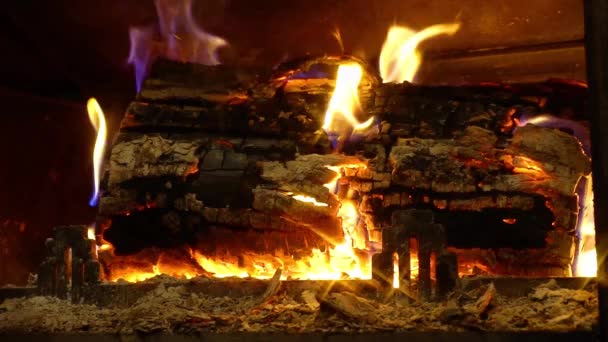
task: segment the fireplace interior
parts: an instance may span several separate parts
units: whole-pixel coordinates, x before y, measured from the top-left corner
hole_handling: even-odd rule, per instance
[[[29,4],[9,5],[0,37],[9,44],[0,92],[12,114],[2,129],[8,167],[0,178],[5,191],[0,200],[2,267],[0,271],[0,334],[134,334],[141,338],[157,333],[204,334],[250,338],[252,333],[296,334],[361,333],[360,338],[377,338],[382,331],[409,338],[464,338],[469,333],[532,339],[589,338],[607,328],[598,324],[597,271],[593,188],[597,168],[592,162],[592,110],[587,79],[583,4],[572,0],[496,3],[451,1],[349,1],[335,2],[283,1],[148,0],[41,5],[58,24],[39,19]],[[40,58],[33,68],[10,68]],[[23,141],[23,151],[10,149],[16,141]],[[33,158],[41,163],[27,168]]]

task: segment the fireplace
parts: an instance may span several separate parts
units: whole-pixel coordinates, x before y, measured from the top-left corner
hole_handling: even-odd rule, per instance
[[[41,248],[44,255],[33,279],[37,287],[3,288],[5,301],[2,308],[8,332],[51,328],[26,321],[28,306],[37,304],[50,312],[66,306],[87,317],[88,328],[95,332],[115,331],[100,326],[114,315],[124,316],[121,332],[297,332],[438,330],[453,327],[463,330],[597,331],[598,299],[595,295],[597,269],[593,204],[599,176],[590,154],[598,138],[590,134],[595,118],[585,75],[581,25],[538,36],[511,37],[532,19],[506,6],[506,17],[496,16],[499,7],[477,9],[482,22],[471,19],[471,12],[440,14],[457,3],[448,1],[429,4],[434,22],[413,29],[402,24],[386,25],[381,41],[351,41],[358,28],[343,17],[346,9],[328,10],[345,24],[328,33],[333,48],[322,43],[305,46],[309,36],[300,33],[304,47],[279,37],[262,53],[214,16],[204,30],[203,12],[216,13],[236,9],[223,20],[275,18],[289,10],[277,2],[263,14],[244,13],[247,4],[158,0],[153,2],[158,22],[131,25],[128,61],[135,73],[136,93],[112,123],[108,122],[101,105],[92,97],[85,106],[96,134],[91,155],[94,191],[88,204],[96,209],[90,224],[56,225]],[[582,6],[568,3],[543,5],[563,20],[582,21]],[[380,18],[394,4],[372,5]],[[61,318],[66,333],[81,325]],[[468,42],[458,34],[472,37],[480,29],[480,41]],[[274,39],[275,31],[262,25],[259,30]],[[491,37],[503,39],[501,44],[488,44]],[[365,5],[353,0],[354,9]],[[282,49],[291,54],[278,57]],[[594,158],[603,158],[594,148]]]

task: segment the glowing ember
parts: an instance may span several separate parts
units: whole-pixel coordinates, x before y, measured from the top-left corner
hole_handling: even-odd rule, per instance
[[[105,244],[100,245],[99,247],[99,251],[107,251],[112,249],[113,248],[111,244],[103,243]]]
[[[577,261],[576,276],[583,277],[595,277],[597,274],[597,256],[595,246],[593,243],[592,247],[586,247],[589,248],[585,251],[581,251],[578,256]]]
[[[417,46],[422,42],[433,37],[444,34],[453,35],[460,29],[460,23],[453,23],[451,24],[441,24],[430,26],[418,32],[406,27],[398,26],[392,26],[389,30],[381,51],[379,62],[379,68],[381,76],[384,82],[389,83],[393,82],[400,83],[405,81],[412,82],[421,63],[421,54]]]
[[[222,38],[208,33],[198,27],[192,14],[192,0],[154,0],[159,19],[158,33],[152,27],[140,28],[136,27],[129,30],[131,45],[128,62],[134,65],[136,77],[137,90],[139,91],[149,67],[156,57],[162,57],[183,62],[190,62],[208,65],[215,65],[220,63],[217,54],[218,49],[229,44]]]
[[[304,280],[308,279],[323,280],[337,280],[347,278],[369,279],[364,270],[360,269],[359,264],[350,247],[343,244],[324,252],[318,249],[312,249],[310,256],[295,260],[292,256],[284,255],[279,252],[274,255],[245,253],[236,257],[211,258],[195,252],[195,258],[201,267],[217,278],[234,277],[245,278],[270,279],[278,267],[285,268],[285,274],[282,274],[282,279]]]
[[[361,131],[369,127],[374,121],[373,117],[362,123],[355,117],[355,110],[359,107],[358,86],[362,77],[362,69],[360,65],[355,63],[340,65],[337,73],[336,86],[329,103],[322,128],[329,134],[336,134],[340,136],[347,135],[346,130],[351,129],[354,131]],[[339,121],[346,121],[344,123]]]
[[[513,172],[521,174],[532,174],[538,177],[548,177],[542,168],[540,163],[536,161],[526,157],[520,156],[515,156],[513,157],[509,156],[504,159],[507,164],[513,167]]]
[[[87,101],[87,109],[90,120],[97,133],[93,155],[94,177],[94,192],[89,202],[89,206],[96,206],[98,202],[100,180],[107,133],[107,129],[104,114],[99,104],[94,97]]]
[[[101,246],[99,252],[101,260],[110,256],[110,265],[109,263],[110,274],[106,275],[107,280],[112,281],[124,280],[130,282],[142,281],[160,275],[166,275],[178,278],[183,278],[190,279],[205,273],[195,261],[194,256],[179,250],[180,254],[175,251],[169,250],[158,253],[148,253],[144,251],[134,255],[124,256],[117,256],[113,255],[113,249],[110,248],[102,252]]]
[[[334,178],[329,182],[323,185],[331,192],[329,193],[335,193],[337,189],[337,183],[342,176],[342,170],[347,169],[366,169],[366,165],[360,164],[347,164],[349,165],[334,166],[326,165],[325,167],[330,170],[335,172],[336,174],[335,178]]]

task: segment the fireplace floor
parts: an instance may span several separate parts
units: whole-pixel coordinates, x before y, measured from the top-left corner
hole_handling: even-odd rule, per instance
[[[598,317],[598,305],[593,283],[581,286],[585,279],[573,278],[527,280],[510,278],[474,279],[463,282],[463,290],[452,295],[446,300],[434,302],[415,302],[399,291],[381,291],[370,281],[269,281],[230,279],[214,280],[204,279],[180,280],[159,277],[145,282],[133,284],[108,284],[96,286],[85,296],[90,304],[73,304],[69,301],[51,297],[35,296],[5,299],[0,306],[0,334],[109,334],[113,335],[186,334],[295,334],[359,333],[378,334],[389,332],[526,332],[591,333],[595,328]],[[12,296],[27,295],[28,289],[13,289]],[[2,289],[6,293],[12,289]]]

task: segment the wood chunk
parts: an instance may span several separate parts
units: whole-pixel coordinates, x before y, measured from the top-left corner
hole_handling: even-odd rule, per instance
[[[462,307],[454,300],[450,300],[446,302],[444,307],[439,310],[437,318],[441,321],[447,323],[451,323],[458,320],[461,320],[466,314]]]
[[[470,127],[465,130],[462,137],[456,140],[417,139],[419,138],[403,139],[391,150],[389,158],[393,171],[393,184],[437,192],[458,192],[463,193],[496,191],[535,194],[539,193],[553,197],[554,193],[566,196],[571,196],[580,177],[590,172],[590,160],[584,154],[575,138],[557,130],[527,125],[523,133],[519,129],[515,134],[518,138],[506,149],[497,149],[491,144],[483,144],[486,135],[494,136],[491,132],[477,127]],[[527,139],[520,137],[528,132],[538,140],[549,141],[552,147],[543,149],[547,144],[531,148]],[[570,156],[558,152],[560,149],[552,146],[562,146]],[[468,140],[480,142],[474,145]]]
[[[474,305],[476,315],[481,318],[481,317],[485,316],[493,301],[496,296],[496,289],[493,283],[490,283],[487,288],[483,295],[478,299]]]
[[[325,297],[318,298],[321,303],[325,304],[332,309],[350,318],[364,321],[372,323],[378,319],[374,313],[376,310],[376,306],[369,300],[355,295],[349,292],[340,292],[338,293],[331,293]]]
[[[157,134],[146,134],[138,136],[133,135],[125,136],[113,146],[112,153],[109,162],[109,169],[108,186],[112,188],[128,180],[135,178],[171,176],[180,177],[186,176],[189,170],[196,169],[199,161],[196,151],[203,144],[202,140],[196,138],[180,140],[169,139]]]
[[[251,302],[247,305],[245,310],[252,310],[261,306],[265,304],[275,295],[276,295],[280,288],[281,283],[281,279],[282,269],[278,267],[272,278],[271,278],[265,291],[260,297]]]
[[[309,308],[313,310],[317,310],[320,308],[320,304],[316,298],[317,294],[309,290],[304,290],[301,294],[301,296],[303,300]]]

